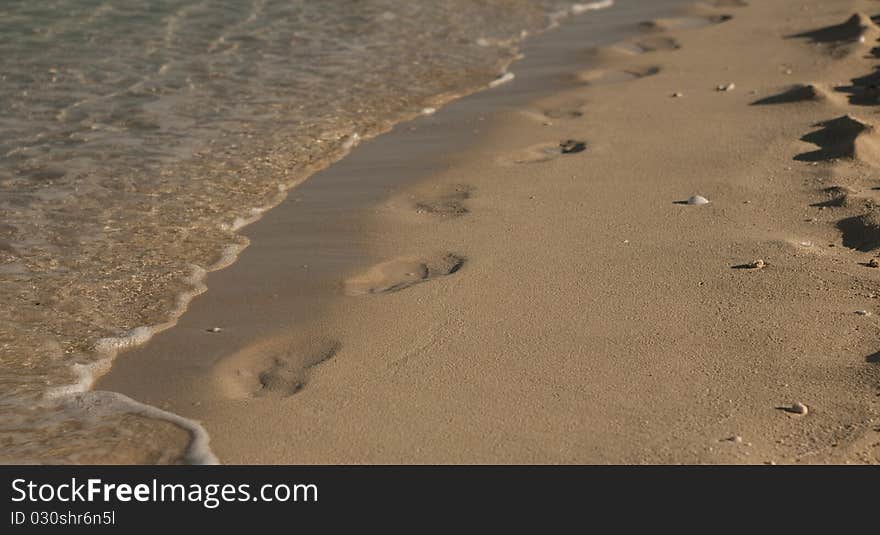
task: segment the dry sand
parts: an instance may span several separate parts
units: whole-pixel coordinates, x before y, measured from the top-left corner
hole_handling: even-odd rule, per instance
[[[558,31],[573,53],[558,72],[517,71],[517,82],[463,100],[360,147],[345,161],[310,180],[283,205],[245,232],[254,242],[233,267],[209,276],[208,288],[176,327],[120,358],[100,386],[202,421],[224,463],[880,463],[880,300],[880,270],[868,266],[880,241],[880,142],[874,48],[880,33],[870,18],[877,2],[841,0],[731,0],[698,4],[645,23],[635,37],[598,49],[577,48],[576,25]],[[382,185],[348,205],[339,191],[365,191],[370,180]],[[709,204],[686,204],[693,195],[706,197]]]

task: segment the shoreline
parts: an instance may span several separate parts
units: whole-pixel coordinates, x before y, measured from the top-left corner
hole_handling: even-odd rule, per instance
[[[868,401],[871,367],[849,376],[853,361],[840,366],[803,356],[828,352],[844,355],[832,331],[848,332],[846,346],[867,352],[872,340],[844,311],[854,297],[840,293],[854,275],[840,270],[834,255],[798,249],[800,243],[834,240],[830,231],[797,223],[808,188],[779,187],[750,175],[756,171],[789,177],[805,170],[787,154],[791,141],[779,133],[780,110],[740,108],[774,93],[789,76],[761,63],[762,53],[737,30],[769,43],[784,8],[774,1],[766,6],[695,8],[682,15],[655,15],[655,30],[628,39],[629,49],[607,45],[591,54],[573,24],[556,30],[558,47],[540,47],[515,66],[516,82],[455,101],[433,116],[410,122],[370,141],[291,192],[288,200],[244,232],[253,242],[233,266],[207,276],[208,292],[195,300],[178,325],[120,357],[98,386],[204,422],[221,460],[239,463],[480,462],[817,462],[860,456],[877,408]],[[806,72],[816,61],[847,69],[789,39],[773,51]],[[838,21],[850,2],[822,8],[809,1],[816,24]],[[799,293],[817,269],[835,296]],[[729,267],[755,258],[769,260],[761,279]],[[798,399],[812,407],[809,419],[783,414],[777,407]],[[566,139],[584,140],[586,150],[561,155],[553,148]],[[709,143],[712,133],[755,161],[732,160],[730,150]],[[706,208],[674,205],[694,193],[710,197]],[[734,18],[699,28],[684,27],[717,14]],[[769,347],[805,366],[803,371],[765,353]],[[854,439],[836,438],[835,425],[855,425]],[[747,57],[711,50],[716,38]],[[825,306],[837,312],[821,324],[813,315]],[[438,147],[431,136],[445,128],[453,134]],[[714,85],[735,82],[736,92],[715,92]],[[799,324],[820,340],[799,341]],[[798,120],[785,119],[785,134],[803,127]],[[833,400],[842,391],[861,400],[857,403]],[[725,121],[723,134],[706,122]],[[775,15],[763,22],[755,12]]]

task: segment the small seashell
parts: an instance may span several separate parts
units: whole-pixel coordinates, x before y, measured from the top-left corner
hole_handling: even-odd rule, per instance
[[[862,316],[870,316],[871,314],[871,312],[867,310],[860,310],[856,311],[856,314]]]
[[[207,331],[213,333],[217,333],[221,332],[222,329],[220,327],[216,327],[217,326],[207,329]]]
[[[716,90],[722,92],[727,92],[732,91],[736,88],[735,83],[730,82],[732,83],[722,84],[721,84],[717,86]]]
[[[688,198],[687,203],[689,205],[704,205],[709,203],[710,201],[704,197],[699,195],[695,195]]]
[[[730,442],[736,443],[738,444],[743,442],[743,440],[741,436],[738,435],[727,438],[726,440]]]
[[[867,266],[872,268],[876,268],[880,267],[880,260],[879,262],[877,258],[873,258],[867,262]]]
[[[673,99],[674,98],[680,98],[684,96],[684,94],[680,92],[676,92],[672,94]]]
[[[805,415],[809,413],[808,407],[804,404],[800,402],[796,402],[789,408],[789,412],[800,415]]]
[[[758,259],[748,264],[748,267],[752,269],[761,269],[767,266],[763,259]]]

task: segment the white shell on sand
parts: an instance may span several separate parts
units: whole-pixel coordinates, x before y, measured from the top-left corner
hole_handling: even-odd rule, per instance
[[[860,310],[856,311],[856,314],[862,316],[870,316],[871,314],[871,312],[867,310]]]
[[[808,407],[804,404],[800,402],[796,402],[791,406],[790,411],[795,414],[804,415],[808,414]]]
[[[219,327],[213,327],[208,329],[207,328],[208,332],[217,333],[221,332],[222,329]]]
[[[704,197],[699,195],[695,195],[690,197],[687,201],[687,205],[704,205],[709,203],[710,201]]]
[[[753,269],[761,269],[767,266],[763,259],[758,259],[748,264],[749,267]]]
[[[726,92],[733,91],[736,87],[735,83],[730,83],[726,84],[721,84],[716,87],[717,91]]]

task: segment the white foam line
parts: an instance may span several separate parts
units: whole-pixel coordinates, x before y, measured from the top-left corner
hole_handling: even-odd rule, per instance
[[[215,271],[231,265],[245,248],[247,243],[231,245],[225,248],[219,259],[207,269],[193,265],[191,275],[184,280],[191,285],[191,289],[178,295],[169,321],[157,325],[137,327],[118,337],[108,337],[97,340],[94,351],[101,357],[87,364],[76,363],[71,367],[77,379],[73,383],[49,390],[46,394],[46,398],[65,402],[89,394],[95,394],[100,391],[91,391],[97,380],[110,370],[112,364],[119,352],[145,343],[156,334],[174,326],[194,298],[207,290],[204,279],[210,271]],[[208,448],[209,436],[205,430],[199,423],[179,415],[144,404],[117,393],[106,393],[118,396],[118,400],[125,400],[127,407],[137,409],[135,413],[170,422],[190,432],[192,439],[186,461],[198,464],[218,464],[217,458]]]
[[[219,460],[210,448],[210,436],[202,425],[198,422],[164,410],[139,402],[120,393],[107,391],[90,391],[74,394],[67,397],[64,401],[67,405],[76,407],[97,416],[102,413],[120,413],[140,415],[145,417],[169,422],[189,432],[191,438],[184,459],[187,463],[197,465],[219,465]]]
[[[594,2],[573,4],[570,8],[572,14],[577,15],[591,11],[609,8],[615,4],[614,0],[600,0]]]
[[[132,409],[130,412],[152,418],[168,421],[188,431],[191,437],[184,460],[189,464],[198,465],[216,465],[220,464],[218,457],[214,454],[210,447],[210,436],[202,425],[197,421],[148,405],[139,402],[119,393],[109,392],[116,396],[119,401]]]
[[[505,74],[496,79],[492,81],[488,84],[490,88],[496,87],[512,81],[515,77],[514,73],[510,72],[506,72]]]

